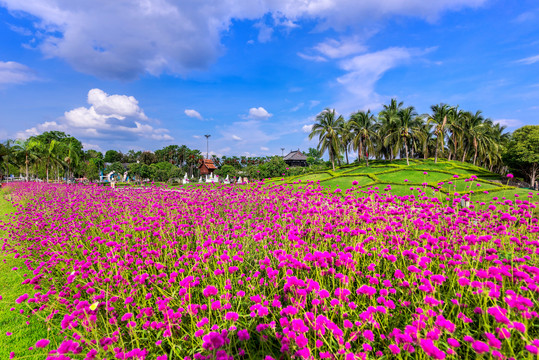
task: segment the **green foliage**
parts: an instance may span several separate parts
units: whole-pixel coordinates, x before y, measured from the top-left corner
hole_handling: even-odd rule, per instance
[[[122,160],[122,154],[115,150],[109,150],[105,152],[104,161],[107,163],[121,162]]]
[[[512,171],[516,172],[519,175],[526,176],[533,187],[537,178],[539,175],[539,125],[533,126],[525,126],[516,130],[512,135],[512,137],[503,156],[503,159]]]
[[[231,165],[225,164],[226,165],[222,165],[221,168],[216,170],[215,173],[221,177],[224,178],[227,176],[234,177],[238,175],[238,171],[235,167]]]

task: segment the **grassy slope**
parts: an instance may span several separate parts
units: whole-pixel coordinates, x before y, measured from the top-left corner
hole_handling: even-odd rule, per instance
[[[2,296],[2,300],[0,300],[0,359],[9,359],[10,352],[15,352],[15,359],[22,355],[28,358],[28,348],[34,346],[37,340],[48,337],[48,333],[46,325],[44,322],[34,317],[30,318],[27,317],[29,310],[26,305],[23,306],[15,302],[16,298],[25,293],[32,295],[34,293],[31,286],[20,284],[24,280],[23,275],[26,273],[24,264],[21,259],[16,259],[11,256],[0,253],[0,296]],[[4,194],[0,189],[0,220],[4,221],[8,221],[8,216],[14,209],[10,202],[4,199]],[[31,358],[40,359],[45,358],[46,349],[36,349],[31,352],[34,356]],[[3,239],[9,237],[7,233],[0,230],[0,238]],[[20,314],[20,309],[24,309],[24,314]],[[16,267],[22,270],[11,270]],[[9,332],[13,334],[9,336],[5,335]],[[52,342],[47,349],[50,350]],[[12,312],[10,308],[16,308]],[[25,323],[29,320],[29,324]]]
[[[504,180],[499,176],[484,169],[470,164],[457,161],[447,161],[441,160],[436,163],[432,160],[415,160],[410,160],[410,166],[406,165],[405,159],[391,162],[381,161],[370,161],[370,167],[354,165],[337,168],[335,172],[331,171],[321,171],[299,176],[286,178],[283,182],[276,178],[272,183],[299,183],[304,184],[311,181],[329,189],[339,188],[343,190],[350,188],[353,181],[357,181],[359,185],[366,189],[370,187],[385,191],[390,185],[392,194],[400,196],[418,192],[417,188],[423,190],[430,195],[435,187],[442,186],[441,196],[457,193],[471,196],[472,201],[486,202],[491,201],[494,197],[503,198],[513,198],[517,195],[522,198],[530,199],[534,201],[539,201],[539,193],[530,190],[508,187],[503,185]],[[475,174],[478,179],[472,182],[463,180],[468,179]],[[502,183],[494,182],[495,180],[502,181]],[[458,179],[453,177],[458,174]]]

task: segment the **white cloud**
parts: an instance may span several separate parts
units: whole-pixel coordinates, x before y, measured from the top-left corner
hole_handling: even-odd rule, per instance
[[[16,62],[10,61],[4,62],[0,60],[0,85],[5,84],[20,84],[28,82],[37,80],[38,79],[34,72],[28,67],[22,64]]]
[[[303,101],[302,103],[300,103],[291,109],[292,112],[294,112],[298,110],[304,106],[304,105]]]
[[[186,109],[184,112],[187,116],[192,118],[196,118],[200,120],[202,120],[203,119],[200,113],[197,111],[193,109]]]
[[[291,28],[297,25],[296,20],[311,20],[317,22],[320,28],[333,28],[338,31],[354,27],[363,27],[366,22],[398,16],[407,16],[435,21],[443,11],[482,6],[487,0],[361,0],[264,0],[256,1],[221,0],[180,1],[168,0],[113,1],[109,2],[77,0],[43,0],[37,1],[3,0],[2,5],[10,11],[27,13],[35,17],[31,31],[39,33],[35,46],[47,57],[62,58],[78,71],[106,78],[131,79],[145,73],[156,75],[164,73],[184,74],[194,69],[206,69],[223,53],[221,36],[227,32],[233,20],[261,20],[269,13],[274,20],[272,25]],[[261,33],[259,37],[263,40],[268,36]]]
[[[320,55],[309,55],[299,52],[298,51],[297,55],[302,58],[306,60],[318,62],[324,62],[328,61],[326,58]]]
[[[262,107],[257,107],[259,108],[250,108],[249,111],[247,118],[251,119],[260,120],[265,120],[272,116],[269,112]]]
[[[313,124],[308,124],[310,125],[303,125],[302,130],[305,133],[310,133],[312,130]]]
[[[238,136],[234,134],[233,133],[232,138],[232,139],[236,141],[240,141],[243,139]]]
[[[268,26],[263,22],[261,21],[254,25],[259,29],[258,39],[257,37],[258,42],[263,43],[270,41],[274,30],[273,29],[272,27]]]
[[[102,152],[103,150],[99,145],[95,144],[88,143],[82,142],[83,148],[86,150],[90,150],[90,149]]]
[[[202,137],[198,135],[193,135],[193,138],[198,139],[200,139]]]
[[[260,146],[260,150],[264,151],[268,151],[271,150],[267,147],[262,146],[261,148]]]
[[[329,39],[323,42],[316,45],[313,49],[325,56],[333,59],[337,58],[341,58],[358,53],[365,52],[367,49],[361,42],[358,37],[354,37],[350,38],[346,38],[341,40]]]
[[[337,82],[344,86],[347,91],[353,95],[352,101],[365,107],[374,108],[376,107],[380,99],[379,95],[375,92],[375,85],[385,72],[409,61],[413,58],[424,54],[431,50],[422,50],[406,48],[394,47],[379,51],[360,55],[341,61],[339,66],[348,73],[338,78]]]
[[[160,141],[166,141],[173,140],[167,129],[155,128],[146,122],[150,121],[138,105],[138,101],[133,96],[119,95],[109,95],[99,89],[91,89],[88,94],[87,100],[91,107],[81,107],[65,112],[64,116],[55,121],[43,123],[16,134],[21,137],[27,137],[51,130],[60,130],[85,139],[91,138],[98,140],[134,140],[138,138],[142,138]]]
[[[503,126],[512,127],[518,127],[523,125],[523,123],[521,120],[515,119],[497,119],[493,121],[495,122],[493,123],[499,124]]]
[[[539,55],[534,55],[536,56],[533,56],[525,58],[518,60],[517,61],[518,63],[522,63],[528,65],[533,64],[537,62],[539,62]]]
[[[309,108],[312,108],[318,105],[319,103],[320,105],[320,101],[316,100],[312,100],[311,99]]]

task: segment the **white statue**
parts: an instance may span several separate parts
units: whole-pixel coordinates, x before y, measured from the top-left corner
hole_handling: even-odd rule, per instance
[[[182,179],[182,184],[188,184],[189,182],[189,178],[188,180],[187,172],[184,176],[183,181]]]
[[[127,180],[128,173],[126,170],[123,175],[122,182],[126,182]]]
[[[229,176],[227,175],[224,181],[224,184],[230,184]]]

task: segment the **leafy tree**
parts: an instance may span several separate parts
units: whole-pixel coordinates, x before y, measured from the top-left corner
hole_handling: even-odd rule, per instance
[[[107,163],[121,162],[122,160],[122,154],[119,152],[115,150],[107,150],[105,154],[104,161]]]
[[[307,157],[307,162],[310,166],[320,164],[322,163],[322,155],[320,151],[318,149],[314,148],[309,148],[309,149],[306,155]]]
[[[27,182],[29,179],[29,164],[33,161],[39,160],[38,150],[40,143],[37,139],[30,138],[29,139],[16,141],[14,147],[17,157],[21,158],[24,164],[26,172],[25,178]]]
[[[221,177],[225,178],[227,176],[235,177],[238,173],[238,170],[234,167],[230,165],[224,165],[219,169],[214,172]]]
[[[344,124],[344,120],[342,116],[337,117],[335,110],[327,108],[317,115],[316,120],[309,135],[309,140],[318,135],[319,142],[318,148],[322,153],[322,155],[327,149],[333,170],[335,170],[335,159],[339,156],[341,147],[339,134]]]
[[[155,154],[149,151],[144,151],[146,152],[142,152],[139,158],[140,162],[146,164],[146,165],[150,165],[156,163],[157,163],[157,158]]]
[[[511,139],[503,156],[503,159],[509,167],[512,170],[519,174],[526,176],[529,180],[532,187],[535,187],[536,180],[539,175],[539,125],[529,125],[518,129],[513,132]]]

